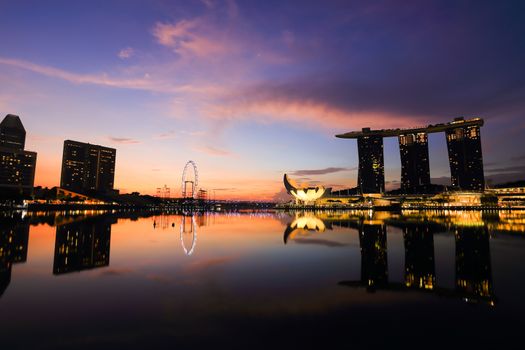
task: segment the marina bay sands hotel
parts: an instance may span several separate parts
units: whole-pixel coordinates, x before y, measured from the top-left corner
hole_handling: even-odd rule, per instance
[[[337,135],[338,138],[357,139],[359,163],[358,172],[358,188],[361,193],[383,193],[385,189],[383,143],[383,137],[398,137],[401,159],[401,191],[407,193],[422,193],[427,192],[431,185],[429,161],[428,138],[429,133],[445,132],[451,173],[452,186],[462,191],[484,191],[484,173],[481,147],[480,128],[484,123],[483,119],[477,118],[466,120],[462,118],[455,118],[452,122],[441,124],[430,125],[426,127],[407,129],[389,129],[373,130],[369,128]]]

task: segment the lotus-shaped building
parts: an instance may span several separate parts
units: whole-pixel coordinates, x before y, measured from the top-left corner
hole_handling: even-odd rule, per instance
[[[311,187],[301,187],[293,180],[289,178],[286,173],[284,176],[284,184],[287,191],[290,194],[296,199],[296,203],[301,203],[305,205],[310,205],[315,203],[315,201],[322,197],[325,192],[325,188],[323,186]]]

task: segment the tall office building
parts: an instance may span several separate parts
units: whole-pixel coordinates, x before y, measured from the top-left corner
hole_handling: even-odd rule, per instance
[[[455,122],[459,123],[458,128],[446,129],[446,136],[451,174],[452,186],[464,190],[483,191],[485,185],[484,180],[484,173],[481,146],[480,129],[479,125],[475,125],[463,126],[463,118],[456,118]]]
[[[404,192],[409,193],[418,192],[427,188],[430,184],[430,171],[429,162],[428,139],[427,133],[423,132],[416,133],[412,133],[402,134],[398,135],[401,161],[401,188]]]
[[[480,118],[474,118],[467,120],[463,118],[456,118],[451,122],[406,129],[387,129],[373,130],[364,127],[361,131],[353,131],[337,135],[338,138],[357,139],[359,160],[358,187],[362,193],[380,193],[384,191],[383,137],[398,137],[402,162],[401,189],[406,193],[424,193],[431,189],[428,144],[428,133],[446,132],[446,136],[451,170],[452,185],[462,190],[483,191],[484,187],[484,179],[480,133],[480,128],[485,122]]]
[[[116,149],[74,141],[66,140],[64,144],[61,178],[61,187],[68,190],[82,193],[94,191],[99,192],[107,192],[113,190],[116,154]]]
[[[361,193],[383,193],[385,188],[384,169],[383,142],[383,137],[378,135],[365,135],[357,138],[358,144],[359,167],[358,170],[358,186],[360,189]],[[363,132],[371,131],[368,129],[363,129]]]
[[[0,190],[2,194],[11,195],[22,195],[27,196],[32,194],[33,191],[37,153],[24,150],[26,133],[25,129],[19,117],[15,115],[9,114],[0,122]]]

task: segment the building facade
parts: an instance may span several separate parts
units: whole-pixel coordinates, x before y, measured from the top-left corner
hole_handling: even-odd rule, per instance
[[[357,139],[359,161],[358,186],[362,194],[369,193],[381,193],[385,190],[384,175],[383,146],[383,137],[398,137],[401,156],[401,191],[407,193],[425,193],[431,190],[428,144],[428,134],[442,132],[446,134],[447,144],[451,173],[452,186],[463,191],[484,191],[484,177],[481,147],[480,128],[484,123],[483,119],[479,118],[466,119],[459,117],[448,123],[443,123],[408,129],[386,129],[372,130],[368,128],[337,135],[338,138]]]
[[[358,186],[362,194],[363,193],[383,193],[385,188],[384,169],[383,142],[383,137],[375,135],[371,135],[369,136],[362,136],[358,137],[358,155],[359,159],[358,176]]]
[[[74,141],[66,140],[64,143],[61,178],[61,187],[70,191],[83,193],[88,192],[107,192],[113,190],[114,186],[114,179],[116,155],[116,149]]]
[[[424,132],[417,133],[402,134],[398,136],[401,162],[401,190],[406,193],[411,193],[418,192],[431,184],[430,173],[428,143],[428,135]]]
[[[26,131],[19,117],[15,115],[9,114],[0,122],[0,189],[5,196],[30,196],[33,192],[37,153],[24,150],[25,146]]]
[[[451,173],[452,186],[456,187],[463,190],[483,191],[485,186],[483,164],[481,146],[480,127],[476,125],[471,126],[463,126],[456,128],[447,130],[446,135],[449,161]]]

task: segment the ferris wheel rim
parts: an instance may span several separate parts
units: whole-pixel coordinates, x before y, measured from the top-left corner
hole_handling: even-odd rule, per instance
[[[193,183],[192,193],[192,197],[194,198],[196,193],[195,189],[198,187],[198,171],[196,163],[193,160],[189,160],[184,167],[182,175],[182,181],[181,186],[182,192],[182,196],[185,197],[186,193],[186,176],[188,167],[191,165],[193,168],[195,179]]]

